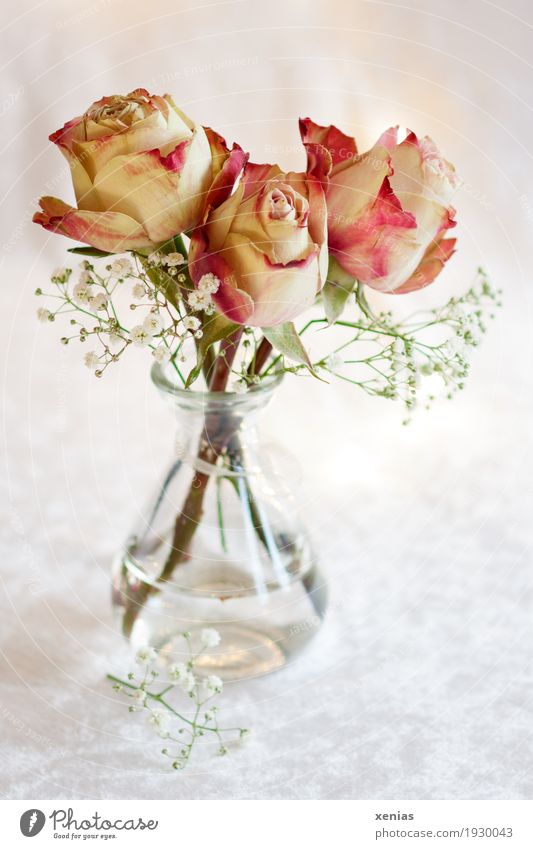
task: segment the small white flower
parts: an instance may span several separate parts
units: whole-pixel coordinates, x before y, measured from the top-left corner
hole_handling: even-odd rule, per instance
[[[220,279],[215,275],[211,273],[207,273],[202,276],[199,281],[198,286],[199,291],[208,294],[213,294],[217,292],[221,284]]]
[[[96,311],[101,310],[106,308],[109,300],[107,295],[102,292],[88,298],[89,305],[92,309]]]
[[[49,320],[51,313],[48,309],[43,308],[39,308],[37,311],[37,319],[41,322],[46,322]]]
[[[73,296],[75,300],[79,303],[83,304],[87,304],[91,295],[91,290],[90,285],[86,282],[81,282],[81,281],[75,285],[73,291]]]
[[[180,662],[171,665],[168,669],[168,673],[171,680],[175,681],[185,692],[191,692],[196,684],[195,679],[193,674],[188,669],[184,663]]]
[[[166,710],[156,709],[150,712],[149,722],[164,731],[168,725],[169,721],[169,716]]]
[[[130,332],[130,336],[134,345],[137,347],[146,347],[150,343],[152,334],[149,333],[143,325],[136,325]]]
[[[163,324],[161,317],[156,313],[150,313],[145,319],[142,326],[146,332],[149,336],[154,336],[161,332]]]
[[[458,336],[454,336],[447,340],[447,341],[443,347],[444,351],[447,356],[453,356],[457,355],[464,356],[467,350],[467,346],[462,338]]]
[[[219,645],[221,638],[219,633],[216,629],[212,628],[203,628],[200,635],[202,643],[209,648],[213,648]]]
[[[196,684],[195,678],[193,674],[189,672],[184,679],[180,682],[182,689],[186,692],[190,694],[193,690]]]
[[[162,257],[162,263],[170,267],[176,267],[184,264],[185,260],[184,256],[178,252],[172,252]]]
[[[155,660],[157,656],[157,652],[152,646],[146,646],[139,649],[136,654],[135,659],[137,663],[141,664],[150,663]]]
[[[238,394],[243,394],[247,392],[247,384],[245,380],[242,379],[238,380],[234,383],[234,391]]]
[[[144,705],[146,700],[146,692],[141,689],[137,689],[132,695],[132,700],[140,706]]]
[[[119,277],[123,277],[127,276],[133,272],[133,268],[132,264],[130,260],[126,258],[120,258],[111,263],[111,271],[114,276]]]
[[[223,689],[223,682],[221,678],[215,675],[209,675],[205,681],[205,687],[210,691],[214,693],[221,693]]]
[[[186,665],[182,662],[171,664],[168,669],[168,674],[171,679],[176,681],[181,679],[188,672]]]
[[[159,345],[152,353],[152,354],[157,363],[161,365],[165,364],[169,361],[170,357],[170,351],[163,345]]]
[[[201,311],[205,309],[210,306],[212,302],[211,297],[208,293],[203,292],[199,291],[194,291],[189,293],[187,300],[189,305],[193,310],[197,311]]]
[[[333,372],[336,372],[340,370],[344,364],[344,362],[341,356],[337,354],[331,354],[326,358],[325,363],[327,369]]]
[[[184,329],[193,332],[197,331],[200,327],[201,323],[199,319],[195,316],[186,316],[183,320],[183,325]]]
[[[62,283],[66,282],[69,278],[72,270],[64,267],[60,267],[55,269],[51,276],[51,281],[54,283]]]
[[[116,333],[109,333],[108,336],[108,343],[110,347],[118,347],[122,342],[123,341],[120,336]]]
[[[146,294],[145,287],[140,283],[136,283],[132,289],[132,294],[135,299],[140,300],[144,298]]]
[[[92,369],[96,368],[99,364],[99,358],[95,352],[87,352],[84,357],[84,363],[88,368]]]
[[[78,277],[78,282],[82,284],[89,284],[93,282],[93,279],[89,270],[85,268],[83,268]]]
[[[162,259],[162,255],[158,251],[154,251],[147,258],[149,263],[156,266],[160,265]]]

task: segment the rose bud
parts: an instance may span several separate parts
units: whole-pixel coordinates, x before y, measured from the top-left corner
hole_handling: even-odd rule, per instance
[[[344,135],[336,127],[319,127],[308,118],[300,122],[302,140],[313,156],[317,143],[328,149],[331,159],[331,168],[325,182],[328,210],[328,235],[330,251],[344,271],[362,283],[380,291],[392,293],[407,293],[426,286],[433,281],[453,252],[456,240],[444,238],[446,230],[455,225],[450,199],[457,184],[454,167],[443,159],[432,140],[427,137],[420,139],[411,131],[403,141],[398,144],[398,128],[392,128],[385,132],[370,151],[359,155],[353,138]]]
[[[193,282],[198,286],[205,274],[213,274],[220,282],[213,299],[218,310],[235,323],[267,327],[290,321],[312,304],[327,278],[327,261],[326,205],[322,186],[315,173],[283,173],[278,166],[248,164],[236,189],[227,180],[224,190],[218,195],[205,224],[193,233],[190,248],[190,266]],[[321,158],[314,166],[314,172],[318,172],[323,163]],[[227,164],[228,170],[234,153]]]
[[[212,153],[206,132],[176,107],[169,95],[152,96],[144,89],[137,89],[125,97],[116,95],[103,98],[92,105],[83,116],[74,119],[50,136],[69,162],[77,201],[77,209],[51,196],[40,199],[42,211],[35,214],[33,220],[52,232],[58,232],[102,250],[114,253],[156,245],[197,225],[202,217],[205,194],[211,185],[220,152]]]

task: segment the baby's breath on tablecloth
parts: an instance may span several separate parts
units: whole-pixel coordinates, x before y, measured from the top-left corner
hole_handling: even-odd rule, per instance
[[[223,727],[219,721],[219,706],[212,701],[223,692],[223,681],[217,676],[198,677],[195,673],[196,661],[206,650],[216,647],[220,641],[220,634],[214,628],[204,628],[200,636],[201,648],[194,652],[189,631],[182,634],[184,650],[187,654],[187,661],[172,664],[166,668],[164,673],[155,668],[158,660],[158,653],[155,648],[147,646],[138,650],[135,657],[137,669],[128,673],[125,679],[112,675],[107,676],[113,683],[113,690],[127,698],[126,706],[129,713],[143,712],[159,737],[165,744],[161,752],[176,770],[183,769],[189,761],[193,749],[201,738],[215,742],[214,752],[221,756],[227,754],[229,747],[242,742],[249,734],[248,729],[237,727]]]

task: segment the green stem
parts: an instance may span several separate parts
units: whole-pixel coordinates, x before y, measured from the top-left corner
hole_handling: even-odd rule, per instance
[[[177,711],[166,701],[162,698],[162,694],[167,692],[172,686],[163,691],[159,695],[145,690],[146,696],[165,707],[168,711],[182,721],[192,726],[193,728],[216,733],[217,730],[225,732],[240,731],[239,727],[232,727],[220,729],[199,724],[196,721],[200,709],[198,706],[195,715],[195,720],[191,720],[181,714]],[[141,688],[111,674],[107,674],[107,678],[115,683],[132,690],[138,690]]]
[[[221,494],[221,485],[223,478],[219,477],[216,479],[217,497],[217,513],[220,536],[220,540],[222,549],[227,555],[228,551],[225,534]]]
[[[249,377],[260,374],[266,362],[272,351],[272,344],[264,337],[263,337],[257,348],[247,373]]]

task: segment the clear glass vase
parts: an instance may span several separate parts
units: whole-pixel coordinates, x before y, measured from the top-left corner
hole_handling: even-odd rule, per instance
[[[169,662],[183,661],[183,641],[177,636],[187,630],[198,647],[202,628],[215,627],[221,635],[221,644],[201,655],[197,667],[201,673],[219,675],[224,681],[264,674],[281,667],[315,635],[324,617],[327,598],[326,586],[318,570],[309,537],[299,517],[290,482],[260,438],[257,426],[258,415],[268,402],[281,379],[276,376],[244,394],[196,392],[179,388],[162,368],[156,365],[151,372],[155,385],[175,409],[178,420],[176,454],[155,495],[115,563],[113,578],[113,603],[122,631],[135,647],[150,644],[159,649],[160,657]]]

